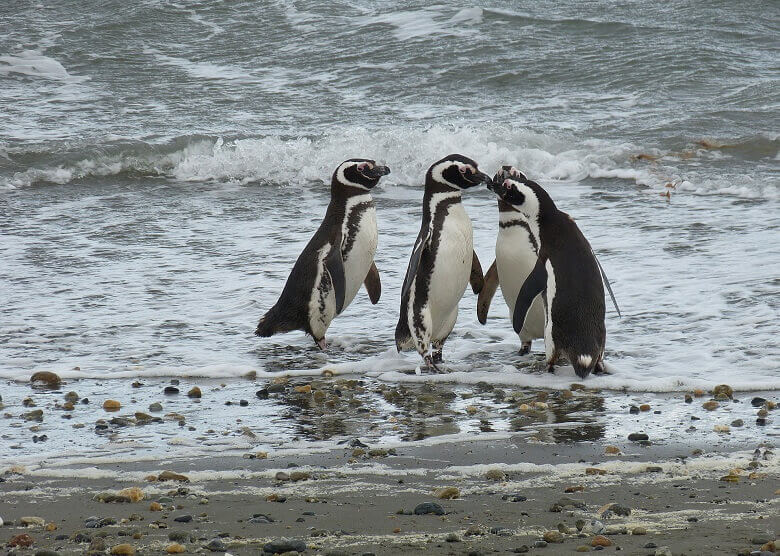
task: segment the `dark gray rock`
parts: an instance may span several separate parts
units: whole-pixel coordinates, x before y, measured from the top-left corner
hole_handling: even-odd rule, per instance
[[[189,541],[190,537],[190,533],[183,531],[171,531],[168,535],[169,540],[175,542],[181,543],[185,543]]]
[[[293,539],[279,539],[266,543],[263,547],[264,553],[276,554],[293,551],[302,552],[306,550],[307,546],[304,541]]]
[[[212,552],[226,552],[227,547],[223,541],[219,538],[215,538],[208,543],[205,548]]]
[[[649,439],[648,435],[644,433],[632,433],[628,435],[628,440],[633,441],[645,441]]]
[[[192,515],[186,514],[182,515],[181,515],[174,518],[173,521],[183,523],[188,523],[192,521],[193,519]]]
[[[444,509],[438,503],[432,502],[426,502],[417,505],[414,510],[414,514],[419,515],[433,514],[436,515],[444,515],[445,513]]]

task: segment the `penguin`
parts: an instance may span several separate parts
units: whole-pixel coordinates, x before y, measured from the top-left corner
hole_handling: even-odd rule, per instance
[[[451,154],[433,164],[426,173],[422,212],[422,224],[411,255],[402,288],[400,314],[395,333],[397,350],[416,348],[430,371],[443,372],[436,364],[443,361],[442,352],[444,343],[454,327],[458,312],[458,304],[469,282],[475,294],[482,290],[483,274],[480,262],[473,248],[472,224],[461,202],[461,195],[464,190],[490,182],[490,177],[478,170],[477,162],[458,154]]]
[[[375,205],[370,192],[378,183],[381,177],[390,173],[390,169],[367,159],[349,159],[339,165],[333,173],[331,183],[331,199],[321,225],[299,256],[276,303],[260,320],[255,331],[256,336],[266,337],[294,330],[302,330],[311,335],[321,350],[327,349],[325,334],[334,317],[339,314],[351,303],[363,283],[373,304],[378,303],[381,293],[381,282],[374,260],[378,237]]]
[[[495,250],[496,258],[484,276],[484,286],[479,295],[477,306],[478,321],[482,324],[486,323],[489,307],[498,285],[512,316],[520,288],[536,263],[539,247],[537,238],[533,235],[528,221],[524,215],[499,198],[498,202],[499,218],[499,227]],[[544,336],[545,310],[542,294],[536,296],[531,304],[524,324],[519,334],[521,341],[520,355],[525,355],[530,352],[533,340]],[[494,176],[493,181],[502,181],[506,177],[517,176],[521,173],[513,166],[504,166]]]
[[[546,317],[544,333],[547,368],[551,373],[558,358],[563,354],[573,366],[577,376],[583,379],[595,370],[605,372],[603,360],[606,338],[605,315],[605,297],[602,282],[603,273],[590,245],[572,218],[558,209],[548,193],[540,186],[517,171],[512,175],[503,175],[504,179],[494,180],[488,186],[499,198],[525,217],[538,244],[538,256],[533,268],[521,287],[516,300],[512,317],[514,330],[519,334],[525,325],[530,308],[535,298],[544,291],[546,302]]]

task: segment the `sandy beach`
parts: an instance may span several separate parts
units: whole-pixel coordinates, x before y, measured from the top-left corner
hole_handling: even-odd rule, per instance
[[[6,451],[0,465],[0,539],[9,552],[20,554],[69,553],[103,553],[224,552],[240,554],[293,550],[310,554],[472,554],[519,553],[560,554],[601,550],[637,554],[747,554],[772,547],[778,528],[780,469],[772,444],[777,429],[746,423],[717,443],[670,423],[671,408],[676,407],[704,433],[737,407],[747,415],[771,406],[754,407],[752,394],[736,393],[712,412],[704,408],[711,396],[696,397],[686,404],[683,395],[644,396],[663,417],[644,407],[634,410],[632,395],[575,388],[564,392],[518,391],[509,393],[492,418],[505,411],[537,416],[521,430],[472,433],[447,431],[388,439],[376,428],[379,421],[401,423],[426,412],[418,403],[436,394],[432,384],[405,391],[409,410],[394,412],[343,410],[344,422],[363,415],[363,426],[319,443],[299,439],[309,415],[298,415],[299,434],[270,443],[250,438],[250,443],[218,446],[192,445],[174,437],[138,437],[136,430],[151,427],[137,414],[101,419],[77,433],[108,441],[101,453],[61,452],[57,457],[19,457],[16,465]],[[337,377],[309,382],[301,379],[252,385],[259,393],[246,405],[212,401],[245,413],[271,402],[316,407],[338,389],[346,399],[365,381]],[[38,391],[16,384],[44,406],[44,423],[24,426],[53,437],[68,434],[72,419],[49,419],[64,393]],[[223,389],[204,387],[203,400],[177,396],[177,404],[195,409],[183,420],[161,419],[155,426],[165,430],[200,429],[196,414]],[[622,407],[619,412],[595,410],[596,422],[560,423],[569,435],[554,435],[554,415],[594,406],[605,398]],[[473,405],[451,416],[455,428],[486,407],[485,391],[475,386],[457,394]],[[646,422],[635,429],[651,431],[647,441],[610,438],[608,422]],[[147,389],[153,399],[170,380],[133,388],[136,402]],[[11,407],[6,396],[5,417],[12,422],[23,407]],[[249,437],[239,423],[232,426],[236,436]],[[656,429],[647,426],[654,418],[666,424]],[[450,399],[437,411],[447,416]],[[96,386],[78,382],[70,385],[83,389]],[[234,386],[246,392],[248,383]]]

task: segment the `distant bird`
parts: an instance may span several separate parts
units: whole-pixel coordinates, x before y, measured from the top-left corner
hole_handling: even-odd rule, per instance
[[[603,357],[606,339],[604,291],[602,277],[612,293],[601,268],[588,242],[572,218],[558,209],[546,191],[535,182],[528,179],[518,171],[504,173],[501,179],[491,181],[488,187],[504,202],[523,215],[528,221],[531,232],[538,244],[538,258],[533,268],[520,289],[513,311],[513,328],[519,334],[525,325],[531,305],[539,294],[543,292],[546,300],[545,346],[548,369],[551,373],[559,356],[566,355],[579,378],[586,378],[592,371],[605,372]]]
[[[334,317],[339,314],[351,303],[363,283],[373,304],[378,302],[381,292],[380,278],[374,259],[378,238],[375,206],[370,191],[390,169],[367,159],[351,159],[340,164],[333,174],[331,182],[331,200],[321,225],[297,259],[278,301],[259,321],[255,334],[264,337],[294,330],[302,330],[312,336],[320,349],[326,349],[325,333]]]
[[[491,301],[499,285],[511,316],[514,311],[515,304],[522,285],[536,264],[539,247],[537,239],[533,234],[528,220],[523,214],[499,198],[498,202],[499,216],[499,227],[495,250],[496,258],[485,275],[485,284],[479,295],[477,306],[478,320],[485,325]],[[539,294],[533,300],[519,335],[521,342],[520,354],[524,355],[530,352],[533,340],[544,336],[545,312],[543,296]],[[512,166],[504,166],[494,176],[493,181],[502,181],[506,177],[523,175]]]
[[[443,346],[457,319],[458,304],[469,281],[474,292],[478,294],[483,284],[482,268],[473,247],[472,224],[461,203],[462,190],[491,182],[490,177],[478,170],[477,162],[458,154],[452,154],[433,164],[427,171],[422,211],[422,225],[411,255],[402,289],[400,315],[395,334],[397,350],[416,348],[430,371],[443,372],[436,364],[443,361]]]

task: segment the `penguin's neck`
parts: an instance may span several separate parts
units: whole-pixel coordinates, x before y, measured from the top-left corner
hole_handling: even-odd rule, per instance
[[[459,190],[447,187],[426,187],[423,203],[423,220],[429,222],[433,219],[440,204],[445,202],[449,205],[461,202],[461,191]]]
[[[519,222],[525,225],[533,236],[538,246],[540,239],[540,228],[539,217],[532,219],[528,217],[524,214],[516,210],[509,204],[499,200],[499,226],[503,228],[508,227]]]

